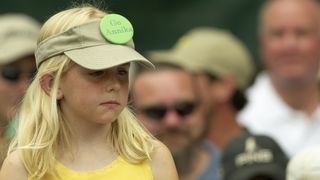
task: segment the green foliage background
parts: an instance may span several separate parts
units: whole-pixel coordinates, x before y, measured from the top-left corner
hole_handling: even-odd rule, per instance
[[[212,26],[229,30],[237,36],[247,45],[258,65],[259,63],[257,33],[257,23],[259,10],[264,0],[111,0],[79,1],[57,0],[1,0],[0,13],[16,12],[20,12],[28,14],[42,22],[55,13],[69,7],[74,4],[86,2],[93,3],[112,11],[126,16],[132,23],[135,29],[135,33],[134,38],[137,49],[141,52],[157,49],[166,49],[171,47],[178,38],[193,27],[202,26]]]

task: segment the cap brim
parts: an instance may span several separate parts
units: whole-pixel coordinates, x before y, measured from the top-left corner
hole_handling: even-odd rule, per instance
[[[36,48],[36,40],[32,39],[24,38],[16,38],[18,39],[13,39],[3,45],[5,47],[1,47],[2,53],[1,51],[0,58],[0,64],[7,64],[13,62],[22,58],[29,55],[33,55]]]
[[[171,50],[161,50],[157,51],[149,51],[146,56],[150,58],[152,62],[161,63],[166,63],[175,64],[180,66],[185,67],[185,62],[181,58],[176,56]]]
[[[88,47],[80,49],[74,49],[63,53],[76,63],[85,68],[93,70],[98,70],[107,69],[118,65],[127,63],[132,62],[137,62],[143,65],[147,68],[154,69],[154,65],[144,57],[132,48],[126,46],[120,45],[108,44],[104,45]]]
[[[200,66],[199,64],[200,63],[193,60],[197,58],[187,56],[183,53],[177,52],[174,50],[163,50],[161,51],[150,51],[148,54],[148,58],[149,56],[152,61],[152,62],[163,63],[168,63],[177,65],[188,70],[192,72],[201,72],[203,71]]]
[[[275,179],[285,179],[285,169],[284,169],[279,166],[275,164],[263,164],[265,165],[260,165],[250,166],[242,168],[239,169],[237,173],[236,171],[228,180],[247,180],[254,177],[255,176],[260,175],[264,175],[269,176]]]

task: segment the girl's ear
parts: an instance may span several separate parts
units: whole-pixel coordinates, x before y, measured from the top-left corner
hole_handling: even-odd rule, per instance
[[[40,79],[40,85],[41,87],[45,92],[48,96],[51,96],[53,83],[54,79],[54,76],[50,74],[47,74],[43,75]],[[58,88],[57,93],[57,100],[59,100],[63,98],[63,94],[61,90],[59,89],[61,88]]]

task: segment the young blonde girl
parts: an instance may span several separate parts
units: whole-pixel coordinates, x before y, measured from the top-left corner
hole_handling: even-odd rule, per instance
[[[24,98],[19,116],[20,123],[17,135],[10,148],[8,157],[5,161],[0,173],[0,180],[18,180],[37,179],[54,180],[58,179],[69,180],[73,179],[118,180],[149,180],[153,179],[170,180],[178,179],[172,158],[166,147],[151,136],[138,122],[127,106],[128,92],[128,74],[130,63],[135,62],[141,63],[148,67],[153,67],[151,63],[134,50],[132,38],[133,30],[130,23],[123,16],[112,14],[108,14],[91,6],[84,6],[63,11],[50,18],[42,27],[38,41],[38,46],[35,54],[38,71]]]

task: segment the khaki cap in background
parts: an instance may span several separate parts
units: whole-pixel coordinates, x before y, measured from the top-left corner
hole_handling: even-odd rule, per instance
[[[194,72],[206,72],[218,77],[225,74],[230,74],[234,76],[236,80],[237,86],[239,89],[243,89],[247,87],[251,81],[254,71],[254,64],[251,56],[245,45],[236,37],[228,31],[220,29],[208,27],[199,27],[187,32],[177,43],[172,49],[160,51],[152,51],[147,54],[148,58],[155,62],[162,62],[173,63],[181,66]]]
[[[6,14],[0,15],[0,64],[7,64],[29,55],[33,55],[36,48],[36,44],[37,38],[40,28],[40,24],[35,20],[28,16],[24,14],[17,14],[11,13],[13,14]]]

